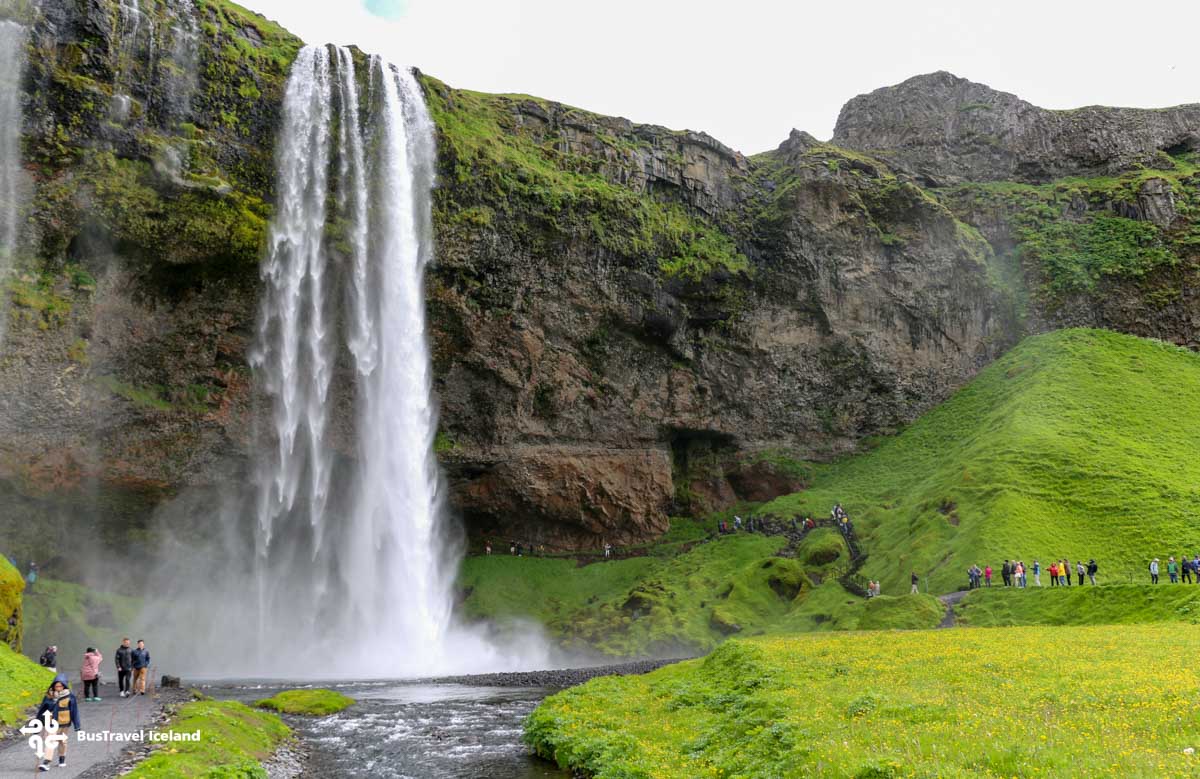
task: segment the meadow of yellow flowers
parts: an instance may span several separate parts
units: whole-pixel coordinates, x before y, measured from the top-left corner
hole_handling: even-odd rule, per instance
[[[705,658],[670,666],[643,677],[603,677],[550,698],[528,718],[526,738],[541,755],[603,779],[733,777],[1007,777],[1188,776],[1200,773],[1200,676],[1200,629],[1177,623],[1096,627],[1033,627],[815,634],[730,641]]]

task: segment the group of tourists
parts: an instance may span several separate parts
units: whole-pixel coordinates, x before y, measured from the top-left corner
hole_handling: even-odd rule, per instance
[[[1170,583],[1192,583],[1194,577],[1196,584],[1200,584],[1200,554],[1196,554],[1190,561],[1185,554],[1177,562],[1173,556],[1168,558],[1166,568]],[[1160,562],[1158,558],[1154,558],[1149,565],[1149,570],[1152,584],[1158,584],[1160,571]]]
[[[764,519],[755,515],[748,516],[745,520],[739,515],[735,515],[731,522],[722,519],[718,521],[717,528],[718,535],[724,535],[739,532],[744,529],[748,532],[755,533],[764,533],[768,532],[768,528]]]
[[[115,653],[115,664],[120,697],[124,698],[139,694],[145,695],[146,681],[151,662],[151,657],[143,639],[138,639],[136,647],[131,646],[131,639],[125,637]],[[84,685],[85,702],[100,702],[99,687],[103,657],[98,649],[88,646],[85,652],[80,670],[80,678]],[[58,646],[52,645],[47,647],[39,659],[39,664],[53,672],[58,671]]]
[[[1024,588],[1028,586],[1028,577],[1031,572],[1034,579],[1034,586],[1042,587],[1041,575],[1043,570],[1048,574],[1050,586],[1071,586],[1074,572],[1075,583],[1082,586],[1085,582],[1085,576],[1092,585],[1096,585],[1096,575],[1098,571],[1098,565],[1094,558],[1085,563],[1081,560],[1072,565],[1069,560],[1061,559],[1052,562],[1044,569],[1038,560],[1034,560],[1030,567],[1020,560],[1005,560],[1000,570],[1002,585],[1008,587]],[[992,586],[994,573],[990,564],[982,567],[976,564],[967,569],[970,590]]]
[[[521,542],[514,540],[510,540],[509,547],[510,555],[515,556],[524,556],[527,554],[530,556],[545,556],[545,548],[544,544],[535,546],[534,544]],[[492,544],[490,540],[486,540],[484,546],[485,555],[490,556],[493,552]]]
[[[59,767],[66,767],[67,749],[71,727],[80,732],[82,728],[77,697],[71,688],[67,674],[57,673],[58,647],[51,644],[42,655],[39,663],[57,674],[45,694],[35,715],[36,721],[57,724],[57,735],[62,738],[46,739],[44,756],[38,766],[38,772],[50,771],[56,760]],[[123,698],[146,694],[146,681],[151,661],[150,655],[143,640],[138,640],[135,648],[128,637],[124,639],[114,654],[120,695]],[[87,647],[79,673],[84,689],[84,702],[100,702],[99,689],[103,656],[96,648]]]

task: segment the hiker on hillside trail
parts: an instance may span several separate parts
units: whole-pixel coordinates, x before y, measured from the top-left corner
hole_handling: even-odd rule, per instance
[[[1039,562],[1035,558],[1032,568],[1035,580],[1035,586],[1042,587],[1040,579],[1040,574],[1041,570]]]
[[[1071,576],[1069,566],[1067,561],[1065,558],[1061,560],[1060,559],[1058,567],[1060,580],[1059,583],[1063,586],[1071,586]]]
[[[52,645],[47,647],[43,654],[39,659],[39,664],[53,672],[57,672],[57,646]]]
[[[1057,562],[1052,562],[1047,570],[1050,578],[1051,586],[1054,587],[1058,586],[1058,567]]]
[[[1181,556],[1180,563],[1181,579],[1182,583],[1191,583],[1192,565],[1191,561],[1185,556]]]
[[[1087,568],[1083,561],[1079,560],[1076,565],[1076,570],[1078,585],[1083,586],[1084,584],[1084,578],[1087,572]]]
[[[1016,580],[1016,586],[1022,588],[1026,588],[1026,573],[1024,564],[1022,561],[1018,561],[1015,566]]]
[[[734,528],[735,532],[741,530],[742,526],[742,518],[738,515],[734,515]]]
[[[1178,565],[1173,556],[1170,556],[1167,564],[1167,570],[1170,583],[1178,583]]]
[[[911,575],[911,594],[919,594],[919,579],[918,574],[914,571]]]
[[[1092,585],[1095,586],[1096,584],[1095,576],[1098,570],[1098,566],[1094,558],[1089,560],[1087,567],[1087,574]]]
[[[1009,561],[1005,560],[1002,566],[1001,571],[1003,586],[1008,587],[1010,584],[1011,569]]]
[[[985,584],[988,588],[992,586],[993,570],[989,563],[984,569],[984,574]]]
[[[1196,584],[1200,584],[1200,554],[1196,554],[1194,558],[1192,564],[1193,570],[1196,574],[1195,581]]]
[[[45,723],[47,714],[58,726],[58,735],[64,737],[60,740],[47,741],[42,762],[38,766],[38,771],[45,772],[50,771],[56,751],[59,751],[58,767],[66,767],[66,750],[72,725],[77,732],[82,730],[78,711],[77,700],[70,688],[66,674],[58,674],[48,690],[35,715],[36,720]]]
[[[131,687],[130,683],[132,674],[132,653],[131,640],[126,636],[115,653],[115,663],[117,670],[117,677],[120,697],[124,698],[129,697]]]
[[[1158,558],[1154,558],[1149,565],[1149,570],[1152,584],[1157,584],[1159,577],[1159,562]]]
[[[87,647],[80,670],[80,677],[84,685],[85,702],[100,702],[99,692],[100,670],[100,665],[103,659],[102,654],[93,647]]]

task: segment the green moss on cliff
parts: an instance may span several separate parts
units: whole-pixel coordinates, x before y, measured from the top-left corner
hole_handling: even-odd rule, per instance
[[[522,104],[530,104],[542,113],[552,110],[551,104],[525,96],[487,94],[450,88],[436,79],[422,75],[428,106],[439,133],[439,150],[442,175],[454,186],[436,191],[439,223],[450,225],[490,226],[498,215],[513,221],[531,219],[555,234],[588,236],[613,253],[646,260],[666,276],[697,280],[718,272],[749,273],[750,265],[730,236],[677,201],[657,199],[648,193],[635,191],[607,174],[633,163],[620,155],[628,148],[610,135],[614,159],[570,153],[560,137],[535,134],[529,126],[542,124],[521,112]],[[567,109],[582,122],[600,118],[575,109]],[[598,130],[597,137],[604,143],[605,132]]]
[[[0,555],[0,642],[7,645],[17,652],[21,651],[23,634],[22,595],[25,583],[19,571],[4,557]],[[9,625],[9,618],[15,618],[15,624]]]

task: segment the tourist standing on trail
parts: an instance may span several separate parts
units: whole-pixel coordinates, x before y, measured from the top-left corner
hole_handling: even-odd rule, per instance
[[[102,654],[93,647],[87,647],[80,670],[80,677],[84,685],[85,702],[100,702],[99,692],[100,666],[103,659]]]
[[[742,526],[742,520],[739,515],[735,515],[734,518],[734,524],[733,522],[735,532],[741,530]]]
[[[1154,558],[1149,565],[1149,570],[1152,584],[1157,584],[1159,577],[1159,562],[1158,558]]]
[[[1021,588],[1026,588],[1026,570],[1023,561],[1018,561],[1016,564],[1016,568],[1017,586]]]
[[[1170,583],[1178,583],[1178,565],[1173,556],[1170,556],[1167,564],[1167,570]]]
[[[1093,557],[1087,564],[1087,573],[1090,581],[1093,586],[1096,586],[1095,576],[1098,570],[1098,566]]]
[[[1180,565],[1181,579],[1182,583],[1191,583],[1192,563],[1184,554],[1180,560]]]
[[[57,646],[52,645],[47,647],[43,654],[39,659],[39,664],[52,672],[56,672],[57,668]]]
[[[38,767],[39,771],[45,772],[50,771],[55,752],[62,748],[57,761],[60,768],[66,766],[66,749],[72,725],[79,732],[81,728],[76,697],[70,690],[66,674],[59,674],[53,681],[35,715],[36,720],[45,724],[45,715],[49,714],[50,718],[58,724],[58,735],[65,737],[60,741],[52,741],[46,744],[44,758]]]
[[[1065,558],[1061,560],[1060,559],[1058,567],[1060,580],[1059,583],[1064,586],[1071,586],[1071,576],[1068,562]]]
[[[131,662],[133,673],[133,694],[145,695],[146,678],[151,661],[151,656],[145,646],[144,640],[139,640],[136,647],[131,653]]]
[[[993,570],[989,563],[984,569],[984,575],[985,583],[987,587],[991,587],[992,585]]]
[[[132,650],[129,637],[124,637],[121,646],[115,651],[115,663],[117,670],[117,677],[120,697],[124,698],[130,696],[130,683],[132,672]]]
[[[1001,570],[1003,586],[1007,587],[1010,586],[1011,580],[1011,567],[1009,561],[1006,559],[1003,564]]]
[[[1051,585],[1053,587],[1058,586],[1058,567],[1057,562],[1052,562],[1048,569]]]
[[[492,546],[489,539],[489,541],[485,541],[485,555],[490,556],[492,553]]]
[[[1032,568],[1035,580],[1035,585],[1040,588],[1042,585],[1040,579],[1040,574],[1041,570],[1039,562],[1035,558]]]
[[[911,575],[911,594],[919,594],[919,579],[918,574],[914,571]]]
[[[1084,584],[1084,578],[1087,571],[1087,567],[1083,561],[1079,560],[1076,564],[1076,572],[1078,584],[1082,587]]]

